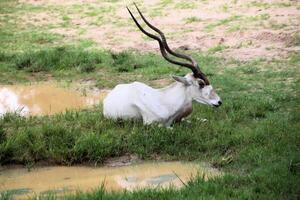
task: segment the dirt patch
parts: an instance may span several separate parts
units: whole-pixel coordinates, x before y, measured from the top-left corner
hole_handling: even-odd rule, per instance
[[[25,23],[27,25],[44,26],[49,25],[56,25],[62,23],[62,20],[61,20],[59,15],[57,14],[50,13],[46,12],[41,12],[37,13],[28,13],[21,18],[24,24]]]
[[[279,31],[262,30],[260,31],[250,31],[239,34],[233,34],[229,36],[225,37],[224,42],[221,44],[230,46],[231,48],[226,49],[223,51],[217,54],[221,56],[237,58],[241,60],[245,60],[258,59],[260,58],[269,59],[287,57],[290,52],[297,52],[298,48],[293,47],[289,48],[287,46],[291,43],[293,34],[291,33]]]
[[[70,39],[76,36],[78,31],[76,29],[62,28],[56,28],[51,30],[53,31],[51,32],[56,33],[62,35],[69,38]]]
[[[292,37],[291,36],[290,34],[282,32],[278,33],[278,34],[270,32],[271,31],[262,31],[264,32],[256,33],[252,38],[259,41],[263,41],[280,42],[286,42],[290,41]]]
[[[222,45],[226,48],[221,48],[215,52],[218,55],[243,60],[262,58],[271,59],[277,57],[284,57],[291,51],[298,51],[297,48],[287,47],[287,43],[290,43],[292,35],[300,32],[299,26],[300,22],[300,1],[278,0],[272,0],[254,1],[250,0],[240,1],[192,1],[188,4],[178,0],[170,2],[156,0],[156,1],[145,0],[147,1],[137,1],[145,15],[152,23],[163,30],[166,35],[171,47],[175,49],[185,47],[192,50],[196,50],[207,51],[218,46]],[[147,38],[136,28],[129,15],[126,9],[126,2],[114,2],[90,0],[89,1],[75,0],[62,1],[54,0],[31,0],[22,2],[28,4],[43,6],[62,7],[67,11],[70,24],[63,27],[55,27],[49,31],[64,35],[66,39],[75,40],[89,39],[97,42],[97,48],[104,48],[116,51],[120,51],[130,49],[134,49],[142,51],[158,51],[158,46],[157,42]],[[38,25],[51,21],[51,23],[61,23],[52,17],[60,14],[54,10],[53,16],[48,14],[28,15],[23,16]],[[129,5],[137,17],[138,15],[133,5]],[[37,18],[45,19],[38,22]],[[102,8],[104,12],[97,12]]]
[[[262,58],[262,55],[265,55],[267,59],[268,58],[276,58],[285,57],[289,54],[288,53],[287,51],[272,51],[265,48],[267,47],[262,47],[251,47],[239,49],[228,49],[221,53],[217,53],[217,55],[222,56],[226,55],[230,57],[237,58],[240,60],[250,60],[255,59]]]

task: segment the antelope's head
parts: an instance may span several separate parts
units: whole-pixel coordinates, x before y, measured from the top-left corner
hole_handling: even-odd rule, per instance
[[[148,22],[139,9],[135,3],[134,4],[140,15],[143,20],[148,26],[150,28],[160,35],[158,36],[153,34],[146,31],[138,22],[128,7],[127,8],[133,20],[137,26],[144,34],[153,39],[158,41],[161,53],[164,58],[170,63],[185,67],[190,69],[193,72],[183,77],[173,76],[174,79],[184,85],[188,91],[192,99],[200,103],[206,104],[217,107],[221,105],[222,101],[213,88],[210,83],[205,74],[201,71],[197,62],[190,56],[181,53],[175,52],[171,50],[167,43],[165,36],[162,31],[157,28]],[[179,61],[171,59],[170,54],[177,58],[184,60],[185,61]]]

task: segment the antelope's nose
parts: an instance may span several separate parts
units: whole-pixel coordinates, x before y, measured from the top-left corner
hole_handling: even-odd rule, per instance
[[[222,101],[218,101],[218,106],[221,106],[222,105]]]
[[[213,104],[214,107],[218,107],[221,106],[222,102],[223,101],[218,101],[218,103],[217,104]]]

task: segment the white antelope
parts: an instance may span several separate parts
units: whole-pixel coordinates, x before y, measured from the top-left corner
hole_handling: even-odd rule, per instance
[[[188,115],[192,113],[192,101],[195,100],[197,102],[217,107],[223,103],[220,98],[216,93],[203,72],[202,73],[196,61],[192,57],[172,51],[167,44],[165,36],[160,30],[149,23],[145,18],[137,6],[135,5],[142,19],[149,27],[160,35],[159,37],[148,32],[143,29],[127,6],[127,9],[135,23],[142,32],[149,37],[158,41],[161,53],[164,58],[171,63],[191,69],[193,73],[187,74],[185,77],[173,76],[176,82],[162,89],[155,89],[143,83],[135,82],[128,84],[119,84],[108,94],[103,103],[103,112],[105,117],[116,119],[142,119],[144,124],[150,124],[154,122],[162,123],[164,125],[168,127],[174,122],[178,122]],[[179,58],[183,59],[187,62],[183,62],[172,60],[167,53]]]

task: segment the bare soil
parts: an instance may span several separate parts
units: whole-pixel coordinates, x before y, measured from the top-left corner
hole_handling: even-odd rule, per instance
[[[210,51],[219,56],[244,60],[263,58],[270,59],[287,56],[291,52],[300,51],[298,44],[293,44],[294,37],[300,34],[300,0],[263,0],[259,1],[247,0],[238,0],[200,1],[192,0],[187,3],[177,0],[145,0],[137,2],[146,17],[166,34],[170,46],[175,49]],[[58,24],[48,31],[64,35],[67,39],[76,40],[86,39],[95,41],[97,48],[106,48],[115,51],[131,49],[142,51],[158,51],[158,43],[147,38],[135,27],[126,9],[127,4],[138,17],[135,7],[127,1],[73,0],[62,1],[58,0],[22,0],[21,3],[48,8],[51,10],[44,13],[29,13],[23,16],[24,23],[33,23],[38,26],[49,24]],[[63,16],[57,18],[60,14],[68,17],[67,21],[68,25],[60,26]]]

